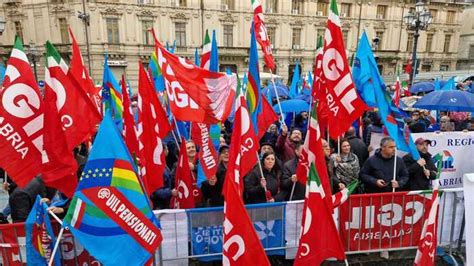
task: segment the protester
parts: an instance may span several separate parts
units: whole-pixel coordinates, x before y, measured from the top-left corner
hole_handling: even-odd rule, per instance
[[[170,202],[172,196],[177,196],[178,192],[175,188],[175,180],[171,176],[170,170],[165,164],[165,170],[163,175],[164,187],[160,188],[151,194],[150,198],[153,204],[153,209],[166,209],[170,208]],[[163,151],[166,157],[169,153],[167,145],[163,145]]]
[[[275,145],[277,141],[278,137],[278,128],[276,124],[271,124],[266,131],[260,141],[265,143],[269,143],[273,145]]]
[[[411,132],[414,133],[418,133],[425,132],[426,129],[428,125],[427,125],[426,121],[425,121],[421,118],[420,111],[416,110],[411,113],[411,120],[409,123],[409,127]]]
[[[442,116],[440,119],[440,131],[445,132],[453,131],[455,130],[455,126],[453,122],[451,122],[450,118],[447,116]]]
[[[281,191],[286,195],[285,199],[286,201],[291,200],[301,200],[305,198],[305,184],[298,182],[298,178],[296,175],[296,171],[299,158],[301,154],[302,148],[302,144],[296,144],[295,149],[295,153],[297,156],[293,159],[285,163],[283,167],[283,172],[282,177],[280,183]],[[293,195],[291,193],[293,189]]]
[[[295,147],[296,143],[300,143],[302,140],[302,131],[298,128],[293,128],[288,137],[288,128],[286,125],[282,125],[282,131],[280,136],[278,137],[276,145],[277,152],[279,156],[278,156],[282,161],[284,163],[296,157],[295,151]]]
[[[368,146],[361,139],[356,136],[355,128],[354,127],[350,127],[346,133],[345,135],[350,144],[351,150],[357,157],[359,162],[359,166],[362,167],[363,164],[369,156]]]
[[[331,152],[331,148],[328,142],[324,139],[322,139],[322,146],[325,157],[325,162],[326,164],[328,177],[334,176],[333,175],[333,168],[331,164],[331,160],[330,158]],[[332,188],[332,183],[331,186]]]
[[[381,140],[380,149],[375,151],[375,155],[371,156],[364,164],[361,170],[360,176],[362,181],[363,181],[365,192],[371,193],[386,192],[392,192],[392,188],[399,189],[407,184],[408,178],[408,172],[402,158],[399,157],[395,157],[396,147],[394,140],[389,137],[385,137]],[[395,158],[396,158],[395,173],[395,181],[394,178],[394,170]]]
[[[331,180],[332,178],[333,190],[335,192],[342,190],[348,186],[354,180],[358,179],[360,170],[359,162],[357,156],[351,152],[351,147],[349,141],[346,139],[342,139],[340,142],[340,154],[332,154],[330,163],[333,170],[332,176],[330,176]]]
[[[279,186],[282,173],[278,166],[277,166],[274,153],[265,153],[261,160],[261,164],[262,170],[257,164],[254,168],[244,179],[245,181],[245,203],[249,204],[271,202],[279,201],[283,201],[284,197],[278,194],[280,193]],[[261,170],[263,173],[263,179],[262,175]]]
[[[229,160],[229,146],[223,145],[219,147],[218,169],[215,176],[211,177],[210,179],[203,182],[201,189],[202,191],[203,197],[206,203],[205,205],[211,207],[216,207],[224,205],[224,199],[222,194],[222,190],[225,178],[227,167]]]
[[[428,145],[431,144],[431,141],[423,138],[418,138],[415,142],[416,145],[421,157],[419,160],[415,160],[411,154],[408,154],[403,157],[403,160],[408,170],[409,175],[409,179],[406,185],[406,189],[411,190],[425,190],[429,189],[430,185],[430,180],[436,179],[437,169],[432,160],[432,155],[428,151]]]

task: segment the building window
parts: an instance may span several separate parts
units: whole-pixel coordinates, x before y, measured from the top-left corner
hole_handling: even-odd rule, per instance
[[[320,16],[327,16],[328,14],[328,3],[319,2],[318,0],[317,7],[317,15]]]
[[[232,47],[233,45],[233,26],[231,25],[224,25],[223,28],[223,34],[224,40],[223,42],[225,47]]]
[[[448,11],[447,14],[447,23],[455,23],[455,11]]]
[[[69,39],[68,24],[66,19],[64,18],[59,18],[58,21],[61,38],[61,42],[64,44],[69,43]]]
[[[377,13],[376,18],[379,19],[385,19],[386,17],[387,6],[385,5],[378,5],[377,8]]]
[[[440,71],[449,71],[449,65],[443,64],[441,64],[440,67]]]
[[[439,11],[435,9],[431,9],[433,10],[430,10],[430,12],[432,15],[432,22],[435,23],[437,22],[438,12]]]
[[[449,53],[450,51],[451,36],[450,34],[446,34],[445,37],[445,39],[443,51],[445,53]]]
[[[106,25],[107,31],[108,43],[112,44],[116,44],[120,43],[119,33],[118,20],[117,18],[106,18]]]
[[[347,49],[348,45],[348,36],[349,30],[342,30],[342,34],[344,43],[344,45]]]
[[[431,52],[432,50],[432,46],[433,38],[434,34],[432,33],[428,33],[427,35],[426,48],[426,52]]]
[[[341,6],[340,17],[350,17],[351,13],[351,4],[349,3],[342,3]]]
[[[22,25],[20,21],[16,21],[14,22],[15,28],[15,32],[16,36],[18,36],[22,41],[23,42],[24,42],[23,37],[23,30]]]
[[[384,32],[382,31],[377,31],[375,35],[378,40],[377,46],[375,48],[378,50],[383,50],[383,44]]]
[[[292,48],[295,49],[300,49],[301,39],[301,28],[293,28],[292,31]]]
[[[407,52],[411,52],[413,49],[413,44],[414,38],[413,40],[414,36],[413,33],[409,33],[408,35],[407,42]]]
[[[432,65],[430,64],[423,64],[422,67],[422,71],[425,72],[430,72],[431,70]]]
[[[270,40],[270,42],[273,49],[275,47],[276,33],[276,28],[274,27],[268,27],[267,30],[268,37]]]
[[[275,13],[279,12],[277,10],[277,0],[267,0],[266,3],[266,7],[265,12],[268,13]]]
[[[186,7],[187,5],[187,1],[185,0],[179,0],[179,6],[182,7]]]
[[[153,27],[153,21],[145,20],[143,21],[142,22],[142,28],[143,44],[146,45],[152,45],[153,43],[153,38],[151,30]]]
[[[292,0],[292,14],[303,14],[303,1],[301,0]]]
[[[175,25],[175,35],[176,45],[180,47],[186,46],[186,24],[182,22],[176,22]]]
[[[222,8],[220,9],[225,10],[233,10],[234,8],[234,0],[221,0]]]

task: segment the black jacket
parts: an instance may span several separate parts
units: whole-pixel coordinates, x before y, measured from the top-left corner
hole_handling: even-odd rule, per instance
[[[393,173],[394,167],[395,157],[388,159],[384,158],[380,153],[380,150],[377,150],[376,153],[365,162],[361,170],[360,176],[365,187],[365,191],[368,193],[392,192],[392,187],[391,182],[393,178]],[[404,162],[402,158],[397,157],[396,168],[396,180],[398,181],[400,188],[404,187],[408,180],[408,172]],[[380,189],[376,184],[377,179],[382,179],[386,182],[387,186]]]
[[[431,154],[427,153],[424,154],[420,153],[421,158],[425,159],[426,163],[425,168],[430,171],[429,179],[425,176],[423,168],[414,159],[411,154],[408,154],[403,157],[403,159],[407,167],[409,174],[409,179],[405,187],[406,189],[411,190],[424,190],[429,189],[430,183],[430,179],[432,180],[436,178],[437,168],[433,162],[431,158]]]
[[[41,177],[34,177],[24,188],[16,187],[9,197],[9,204],[11,208],[11,216],[13,223],[26,221],[30,211],[33,207],[37,195],[40,195],[42,198],[47,197],[47,191],[43,181]]]
[[[285,195],[285,200],[288,201],[291,195],[291,191],[294,183],[291,180],[291,176],[296,173],[297,164],[298,162],[298,158],[295,158],[285,163],[283,167],[283,172],[282,177],[280,182],[280,186],[282,191]],[[296,182],[295,187],[293,194],[292,200],[301,200],[305,198],[305,185],[301,184],[300,182]]]
[[[214,207],[223,206],[224,204],[224,198],[222,194],[222,189],[224,184],[224,180],[226,173],[227,168],[222,162],[218,164],[218,168],[216,174],[217,181],[215,185],[211,186],[208,181],[203,182],[202,185],[201,190],[203,195],[204,201],[208,203],[207,205],[210,207]]]
[[[267,202],[266,198],[265,189],[261,186],[260,182],[261,176],[260,171],[257,165],[244,179],[245,189],[244,187],[245,197],[245,204],[263,203]],[[276,196],[279,192],[279,180],[281,175],[278,171],[274,171],[270,172],[263,168],[263,173],[266,180],[267,185],[267,189],[271,194],[277,202]]]
[[[356,136],[347,137],[351,147],[351,151],[358,157],[360,167],[362,167],[364,163],[367,159],[369,156],[368,148],[366,144],[361,139],[356,137]]]
[[[154,209],[169,209],[170,207],[170,202],[172,195],[171,191],[175,188],[175,184],[174,180],[171,176],[170,169],[166,166],[165,165],[165,170],[163,176],[164,186],[160,188],[153,192],[150,198],[153,204]]]

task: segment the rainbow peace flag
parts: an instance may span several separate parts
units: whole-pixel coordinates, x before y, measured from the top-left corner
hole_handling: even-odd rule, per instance
[[[251,36],[250,53],[249,64],[247,88],[246,93],[246,97],[248,108],[254,127],[256,133],[258,136],[258,128],[257,117],[261,111],[260,86],[259,68],[258,61],[258,55],[257,46],[254,28],[254,26],[252,23]]]
[[[106,265],[143,265],[151,258],[162,241],[162,237],[159,228],[159,224],[153,214],[146,195],[143,191],[141,183],[131,157],[118,130],[115,125],[109,113],[106,113],[100,127],[84,170],[64,221],[73,234],[88,251],[93,256]]]

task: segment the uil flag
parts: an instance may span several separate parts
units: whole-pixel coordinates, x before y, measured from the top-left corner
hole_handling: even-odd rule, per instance
[[[101,110],[101,103],[100,90],[95,87],[93,82],[84,64],[83,60],[82,55],[77,42],[73,34],[71,29],[69,27],[69,31],[72,41],[72,53],[68,75],[69,76],[79,84],[79,88],[83,89],[87,94],[99,113]]]
[[[46,45],[46,59],[47,67],[45,71],[45,79],[46,87],[52,90],[56,95],[56,104],[66,139],[68,149],[72,151],[76,146],[83,142],[94,134],[96,127],[101,122],[101,117],[96,107],[78,82],[69,75],[69,68],[66,63],[61,57],[59,53],[51,43],[47,40]]]
[[[169,123],[165,112],[162,107],[160,102],[144,69],[141,63],[139,66],[139,96],[138,100],[139,110],[139,122],[138,126],[139,140],[139,149],[141,164],[141,173],[146,189],[146,193],[151,194],[157,189],[163,186],[163,174],[165,170],[165,155],[163,149],[163,145],[162,141],[170,131],[171,127]]]
[[[123,110],[122,96],[122,92],[120,87],[113,74],[108,64],[108,57],[109,56],[105,55],[104,66],[103,78],[102,93],[102,99],[105,106],[105,111],[109,110],[114,118],[114,120],[119,127],[122,128]]]
[[[302,230],[297,253],[295,260],[294,265],[320,265],[326,258],[335,258],[339,260],[344,260],[345,256],[344,249],[332,216],[332,209],[325,204],[324,198],[330,196],[325,194],[325,190],[322,185],[315,167],[311,162],[310,170],[306,187],[306,194],[303,213],[302,224]]]
[[[74,236],[89,252],[93,256],[105,265],[142,265],[151,259],[162,240],[161,232],[158,228],[158,223],[150,207],[147,196],[144,192],[131,157],[118,130],[115,125],[109,113],[106,113],[100,126],[89,156],[75,193],[65,217],[63,226],[68,226]]]
[[[6,68],[4,82],[0,94],[2,104],[0,106],[0,167],[4,169],[20,187],[25,186],[30,180],[41,172],[42,162],[47,162],[47,156],[43,149],[43,122],[44,118],[42,101],[38,87],[31,69],[20,38],[17,36]]]
[[[355,59],[352,71],[353,76],[356,88],[364,101],[368,106],[372,107],[376,107],[375,90],[374,86],[377,86],[370,81],[372,78],[372,74],[370,70],[367,66],[370,59],[366,54],[372,54],[372,49],[369,45],[365,45],[365,42],[369,43],[368,42],[367,36],[364,30],[361,36]],[[364,43],[364,45],[360,44]]]
[[[178,196],[171,198],[171,207],[177,209],[185,209],[194,208],[195,206],[193,191],[193,184],[192,173],[189,164],[186,147],[186,141],[181,138],[181,142],[175,180],[175,188],[178,192]]]
[[[208,31],[209,30],[206,30],[206,34],[204,39],[204,43],[203,43],[201,59],[200,66],[202,68],[208,70],[210,69],[210,59],[212,46]]]
[[[218,48],[217,41],[216,32],[217,31],[213,30],[212,35],[211,49],[210,56],[210,63],[209,70],[213,72],[219,72],[219,63]]]
[[[226,120],[230,113],[235,95],[237,81],[235,75],[228,75],[199,68],[184,58],[171,54],[155,39],[159,65],[162,70],[170,103],[171,110],[177,119],[184,121],[215,123]],[[180,107],[191,107],[195,109],[200,108],[205,111],[205,117],[194,117],[187,113]],[[196,106],[192,106],[191,98]]]
[[[56,240],[51,224],[47,209],[47,203],[41,202],[41,198],[38,194],[34,204],[29,214],[25,223],[26,243],[27,259],[28,265],[47,265],[51,259],[52,253]],[[60,253],[56,252],[53,262],[55,266],[61,265],[60,257]]]
[[[263,9],[261,4],[259,0],[252,0],[252,5],[254,13],[254,17],[253,19],[254,25],[254,29],[256,36],[257,41],[261,46],[264,57],[265,64],[269,69],[274,70],[275,68],[275,64],[272,52],[271,42],[267,33],[266,27],[264,23],[264,18]]]
[[[229,161],[229,166],[224,186],[224,221],[223,226],[224,230],[223,237],[223,252],[222,265],[263,265],[270,265],[260,240],[256,232],[252,222],[245,208],[238,188],[239,184],[230,179],[231,175],[230,172],[238,171],[237,165],[233,161]],[[236,145],[232,142],[232,146]]]
[[[124,75],[122,75],[122,82],[121,82],[123,94],[123,108],[124,106],[123,115],[124,124],[123,133],[124,139],[127,146],[131,154],[135,156],[139,156],[139,147],[136,126],[131,107],[130,99],[129,95],[126,90],[125,79]]]
[[[55,188],[63,192],[66,196],[70,198],[73,196],[77,183],[77,178],[76,174],[78,166],[73,154],[72,148],[68,148],[68,143],[66,137],[65,131],[62,130],[65,124],[61,124],[61,118],[58,112],[57,106],[58,100],[58,96],[49,85],[59,82],[57,79],[52,79],[46,70],[45,80],[44,115],[44,145],[43,147],[48,156],[47,162],[44,162],[42,174],[46,186]]]
[[[327,92],[326,99],[328,100],[329,116],[329,121],[339,121],[333,124],[329,128],[330,137],[336,138],[341,136],[351,126],[353,121],[359,118],[367,108],[365,104],[359,97],[355,88],[350,71],[350,68],[347,60],[341,27],[341,22],[338,13],[336,0],[331,0],[330,8],[325,36],[325,42],[323,51],[322,70],[322,82],[326,84]]]

